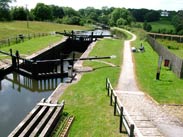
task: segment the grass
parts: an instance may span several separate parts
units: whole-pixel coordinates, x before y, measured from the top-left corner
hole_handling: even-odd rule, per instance
[[[53,35],[49,36],[46,36],[42,37],[29,40],[26,41],[21,43],[9,46],[8,46],[1,48],[0,49],[0,50],[4,51],[9,52],[10,49],[12,49],[14,54],[15,53],[17,49],[18,50],[21,56],[26,57],[24,56],[30,55],[36,52],[37,51],[38,51],[45,48],[54,43],[62,39],[62,36],[58,35]],[[1,59],[4,56],[0,56]]]
[[[175,32],[175,28],[174,27],[169,20],[164,19],[160,19],[160,21],[152,22],[150,22],[150,23],[152,27],[152,32],[159,32],[159,30],[163,31],[170,32],[170,31]]]
[[[65,109],[63,110],[70,114],[75,116],[75,120],[73,124],[69,133],[69,137],[82,137],[80,136],[89,137],[104,137],[111,136],[109,137],[128,136],[125,134],[119,134],[119,117],[113,116],[113,107],[109,106],[109,98],[106,91],[105,86],[105,77],[109,77],[114,87],[117,83],[120,71],[120,67],[111,67],[105,64],[93,61],[85,61],[84,65],[92,67],[94,71],[84,74],[81,79],[78,83],[71,86],[66,89],[60,100],[65,100],[66,102]],[[110,62],[117,65],[121,65],[122,55],[122,48],[123,48],[121,40],[106,39],[98,42],[96,46],[93,50],[90,56],[104,56],[116,55],[117,57],[116,59],[110,60]],[[108,59],[104,61],[109,61]]]
[[[165,39],[156,39],[156,41],[159,41],[157,42],[166,47],[173,53],[179,57],[183,59],[183,44],[182,43],[178,43],[178,42],[174,40],[174,41],[169,40]]]
[[[27,22],[25,21],[14,21],[10,22],[0,22],[0,40],[15,36],[21,34],[29,34],[33,33],[48,32],[55,32],[53,31],[63,32],[65,30],[69,30],[67,31],[74,30],[85,30],[89,29],[91,28],[87,27],[72,25],[68,25],[60,24],[45,22],[29,21],[29,28],[27,28]]]
[[[138,39],[132,44],[135,45],[140,45],[142,42],[145,48],[145,52],[143,53],[134,53],[135,64],[136,72],[138,83],[142,91],[146,92],[153,98],[158,102],[161,104],[183,104],[183,80],[176,77],[176,75],[171,71],[167,68],[162,66],[161,72],[160,75],[160,80],[156,80],[156,75],[158,63],[158,55],[153,50],[149,44],[144,40],[140,40],[138,36]],[[137,36],[142,35],[143,31],[136,30],[136,32]]]
[[[118,36],[124,39],[128,39],[127,40],[132,38],[132,36],[123,29],[121,28],[114,27],[111,29],[114,34],[117,35],[118,38]]]

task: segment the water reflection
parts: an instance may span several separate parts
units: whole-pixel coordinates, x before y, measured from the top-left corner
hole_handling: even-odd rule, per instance
[[[59,78],[39,80],[35,80],[28,77],[23,76],[18,74],[14,72],[11,74],[7,75],[4,79],[9,82],[13,84],[10,87],[13,89],[15,89],[15,86],[18,86],[17,91],[21,92],[22,88],[25,89],[26,89],[32,92],[44,92],[52,90],[54,90],[60,82],[63,82],[64,80],[63,78]],[[1,85],[0,87],[2,88],[2,82],[0,85]]]
[[[0,82],[0,114],[1,118],[0,119],[0,136],[2,137],[6,137],[19,123],[31,110],[36,104],[38,102],[43,98],[48,98],[51,94],[52,92],[63,79],[57,78],[58,79],[41,80],[37,81],[23,76],[16,73],[12,73],[8,75]]]

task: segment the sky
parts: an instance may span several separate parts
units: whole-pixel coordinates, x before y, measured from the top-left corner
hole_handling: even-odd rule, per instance
[[[56,5],[62,7],[71,7],[77,10],[88,7],[93,7],[97,9],[100,9],[105,6],[110,7],[129,8],[133,8],[138,9],[142,8],[158,10],[173,10],[177,11],[179,10],[183,10],[183,0],[16,0],[16,2],[14,2],[10,5],[15,6],[21,6],[26,7],[27,4],[28,9],[31,9],[35,7],[37,3],[44,3],[48,5]]]

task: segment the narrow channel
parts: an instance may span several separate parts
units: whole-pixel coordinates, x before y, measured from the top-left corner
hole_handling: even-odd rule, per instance
[[[48,98],[51,94],[56,88],[59,84],[64,82],[67,78],[53,78],[49,79],[35,80],[25,76],[15,73],[17,72],[13,72],[3,77],[5,78],[0,81],[0,117],[1,115],[0,122],[0,135],[1,137],[5,137],[9,135],[9,134],[20,122],[32,109],[42,98]],[[75,57],[78,59],[87,48],[91,42],[84,42],[78,41],[66,40],[65,42],[60,45],[33,58],[33,60],[55,59],[56,59],[60,58],[60,54],[67,55],[63,58],[68,58],[72,57],[73,52],[75,53]],[[67,70],[69,63],[70,62],[64,62],[64,71],[68,71]],[[101,31],[97,31],[94,33],[101,33]]]

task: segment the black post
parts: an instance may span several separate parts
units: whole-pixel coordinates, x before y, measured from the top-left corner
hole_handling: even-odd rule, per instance
[[[38,75],[37,62],[36,62],[32,63],[32,65],[33,69],[32,74],[34,78],[37,78]]]
[[[91,34],[91,42],[93,42],[93,31]]]
[[[72,37],[71,35],[73,41],[74,39],[74,31],[72,29],[71,33]]]
[[[12,49],[8,50],[10,51],[10,56],[12,56]]]
[[[108,90],[108,78],[106,78],[106,90]]]
[[[72,65],[72,71],[73,69],[75,58],[75,52],[73,52]]]
[[[63,69],[64,65],[64,63],[62,53],[60,56],[60,70],[62,76],[64,72],[64,67]]]
[[[114,90],[110,89],[111,90],[110,103],[111,107],[112,105],[112,99],[113,91]]]
[[[10,39],[8,39],[8,46],[10,46]]]
[[[134,127],[133,123],[130,127],[130,133],[129,137],[134,137]]]
[[[117,104],[117,96],[115,96],[114,109],[114,116],[116,116],[116,112]]]
[[[156,76],[156,80],[159,80],[160,78],[161,65],[162,63],[163,57],[161,56],[159,56],[158,65]]]
[[[19,53],[17,49],[16,54],[17,65],[17,69],[19,69]]]
[[[120,133],[122,133],[122,129],[123,121],[123,107],[121,107],[120,110],[120,125],[119,129]]]

